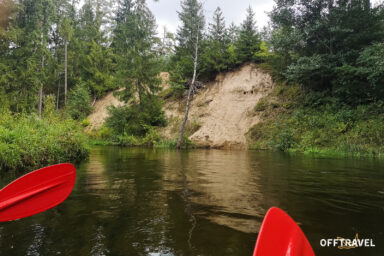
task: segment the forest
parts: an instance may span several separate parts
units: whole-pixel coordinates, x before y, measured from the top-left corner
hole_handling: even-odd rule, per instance
[[[250,6],[246,11],[246,19],[240,24],[225,24],[225,14],[218,6],[212,17],[206,17],[203,4],[197,0],[181,0],[178,15],[181,23],[175,34],[164,28],[162,33],[158,33],[156,20],[144,0],[0,0],[0,148],[0,169],[24,169],[62,161],[81,159],[87,156],[90,138],[120,145],[164,145],[156,129],[168,124],[162,108],[164,98],[190,98],[201,85],[214,79],[217,74],[235,69],[251,61],[271,74],[276,84],[275,95],[282,101],[273,105],[266,99],[256,106],[255,111],[262,110],[267,117],[248,132],[251,148],[301,152],[352,153],[358,155],[380,156],[384,151],[384,4],[363,0],[275,0],[275,6],[269,14],[270,22],[267,27],[258,28],[256,14]],[[97,99],[118,88],[125,88],[116,94],[129,105],[122,107],[110,107],[110,116],[101,130],[90,134],[84,134],[83,129],[88,123],[87,117]],[[169,90],[161,92],[159,74],[162,70],[169,72],[172,86]],[[180,132],[179,145],[187,146],[192,143]],[[175,142],[167,143],[175,147]]]

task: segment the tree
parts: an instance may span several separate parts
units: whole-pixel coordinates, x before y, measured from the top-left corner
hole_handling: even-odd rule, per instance
[[[83,119],[88,115],[91,113],[91,102],[90,93],[87,87],[83,85],[79,84],[72,88],[69,94],[68,101],[68,107],[69,113],[74,119],[79,120]]]
[[[65,78],[64,85],[64,105],[66,105],[67,98],[68,84],[68,43],[71,41],[72,37],[73,31],[69,22],[68,18],[65,18],[62,24],[62,28],[61,28],[63,39],[64,37],[64,47],[65,51],[64,54],[65,58],[64,63],[64,80]]]
[[[228,63],[229,57],[227,51],[230,43],[225,24],[225,21],[220,7],[217,7],[214,13],[213,18],[213,23],[209,23],[209,27],[208,29],[209,33],[207,38],[204,43],[204,51],[201,57],[201,75],[204,79],[211,80],[216,76],[216,74],[228,68]]]
[[[227,33],[225,23],[225,19],[224,19],[222,11],[220,7],[217,7],[214,13],[213,18],[213,23],[209,23],[209,38],[213,40],[218,42],[223,43],[227,40]]]
[[[253,60],[254,55],[260,50],[260,40],[256,28],[255,14],[250,5],[247,10],[247,15],[240,28],[238,41],[236,43],[236,49],[238,57],[239,62],[242,63]]]
[[[175,37],[173,33],[169,31],[168,30],[166,26],[164,26],[162,36],[160,42],[160,48],[159,50],[161,55],[167,58],[168,58],[174,53],[175,49],[176,42],[175,41]]]
[[[177,144],[177,148],[180,149],[183,137],[185,125],[188,119],[190,104],[195,89],[195,85],[197,78],[197,74],[199,55],[199,49],[205,23],[203,12],[202,4],[196,0],[185,0],[181,2],[181,10],[178,14],[182,24],[178,29],[177,32],[178,47],[176,49],[175,59],[176,65],[180,68],[177,70],[181,73],[175,77],[183,78],[175,83],[185,83],[189,80],[188,86],[189,86],[186,110],[180,131],[179,138]]]
[[[121,98],[127,102],[135,99],[136,95],[141,105],[143,97],[147,94],[152,94],[159,90],[160,79],[158,78],[159,68],[157,54],[154,49],[154,45],[157,40],[155,36],[156,32],[155,21],[153,15],[147,7],[144,0],[139,0],[135,1],[129,0],[120,0],[116,17],[116,26],[114,30],[113,41],[112,45],[115,51],[117,62],[117,75],[118,81],[126,88],[121,93]]]
[[[183,0],[181,3],[181,11],[177,13],[181,21],[182,25],[178,27],[176,34],[176,39],[178,43],[175,52],[175,54],[172,59],[172,64],[175,68],[171,73],[171,78],[173,83],[179,86],[184,86],[190,83],[193,75],[195,50],[196,42],[197,38],[202,39],[205,25],[205,19],[203,12],[202,4],[196,0]]]
[[[32,111],[37,104],[40,114],[42,106],[43,86],[47,81],[48,71],[46,68],[47,59],[52,55],[48,53],[52,50],[48,46],[49,36],[52,31],[52,27],[55,10],[52,0],[25,0],[18,3],[18,11],[12,20],[12,26],[9,27],[7,32],[6,41],[3,41],[0,64],[0,70],[4,72],[0,80],[0,84],[2,88],[2,94],[6,94],[10,105],[11,110],[18,112],[21,111]]]
[[[231,44],[233,44],[238,41],[239,35],[239,27],[237,26],[232,22],[228,28],[227,32],[228,34],[228,38]]]
[[[76,68],[76,74],[77,78],[75,82],[76,84],[81,84],[89,89],[93,97],[93,102],[95,102],[97,98],[101,97],[108,91],[114,88],[112,73],[115,65],[113,64],[114,57],[112,49],[108,46],[108,42],[105,34],[107,33],[101,28],[107,21],[103,20],[103,17],[107,15],[101,10],[102,2],[98,1],[96,3],[96,7],[91,1],[87,1],[80,10],[79,17],[79,23],[75,35],[77,40],[76,45],[77,49]]]
[[[378,85],[369,83],[361,81],[362,76],[356,77],[357,73],[353,73],[360,67],[358,61],[365,48],[369,47],[374,43],[384,41],[384,18],[383,5],[372,6],[370,0],[358,0],[354,1],[338,0],[334,1],[322,0],[294,1],[276,0],[276,6],[270,14],[273,27],[271,42],[274,50],[283,57],[281,72],[289,79],[301,83],[305,86],[316,90],[329,91],[335,96],[340,97],[345,101],[354,104],[375,99],[368,92]],[[361,95],[366,95],[366,99],[362,99]],[[354,91],[363,93],[350,93]]]

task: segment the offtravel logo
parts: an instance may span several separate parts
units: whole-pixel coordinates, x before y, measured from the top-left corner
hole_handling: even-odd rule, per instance
[[[341,238],[343,237],[338,237],[335,239],[321,239],[319,244],[323,247],[336,247],[339,249],[352,249],[362,247],[375,247],[375,245],[373,241],[373,239],[366,238],[364,239],[360,239],[356,233],[355,238],[351,239]]]

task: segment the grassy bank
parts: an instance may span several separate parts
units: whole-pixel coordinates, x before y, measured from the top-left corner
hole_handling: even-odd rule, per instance
[[[111,130],[106,127],[104,127],[98,131],[94,131],[87,134],[89,138],[89,143],[92,145],[103,145],[105,146],[109,145],[131,147],[142,147],[161,148],[176,149],[177,141],[175,140],[163,139],[158,129],[153,128],[144,136],[137,136],[125,134],[126,135],[118,135],[114,134]],[[181,147],[185,149],[190,148],[194,148],[195,146],[185,135]]]
[[[50,115],[40,119],[35,115],[25,115],[21,114],[13,115],[5,111],[1,113],[0,128],[0,171],[11,170],[30,170],[56,163],[77,161],[86,158],[88,154],[87,140],[78,124],[74,121],[69,119],[56,118]]]
[[[289,152],[298,152],[308,154],[318,154],[330,156],[359,156],[380,157],[384,156],[384,102],[378,102],[373,104],[352,106],[344,104],[335,98],[330,97],[328,93],[308,92],[303,91],[300,86],[290,85],[277,85],[274,94],[260,101],[255,108],[254,115],[260,115],[262,121],[250,129],[248,137],[252,149],[271,149]]]

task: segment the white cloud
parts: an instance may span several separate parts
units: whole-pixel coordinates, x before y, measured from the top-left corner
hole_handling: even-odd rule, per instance
[[[227,26],[232,22],[238,25],[243,21],[246,16],[246,9],[250,6],[253,8],[256,14],[257,25],[260,28],[268,24],[269,18],[266,12],[271,11],[274,4],[274,0],[204,0],[203,2],[206,19],[208,24],[211,20],[215,9],[220,6],[226,19]],[[179,25],[179,21],[177,11],[180,11],[180,0],[160,0],[156,2],[152,0],[148,0],[148,5],[155,16],[159,26],[158,31],[162,31],[162,28],[165,24],[170,31],[175,32]]]

